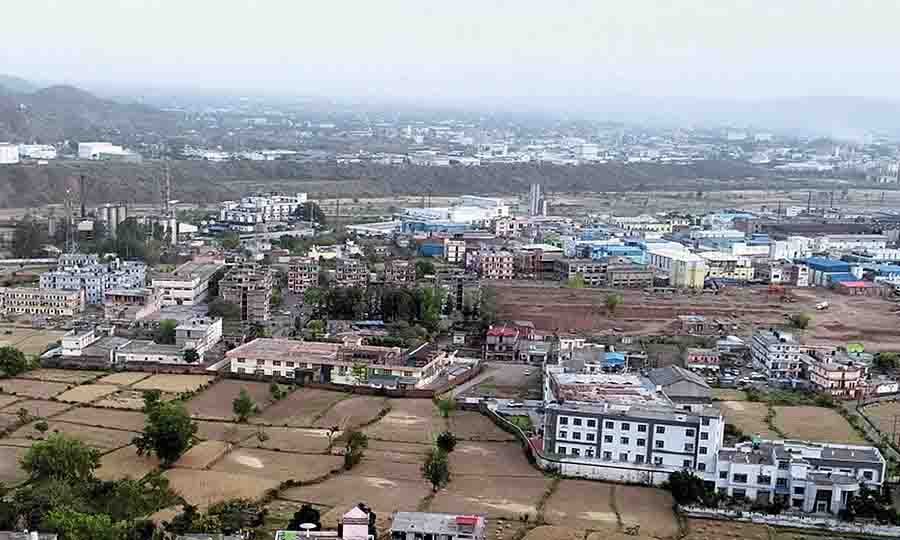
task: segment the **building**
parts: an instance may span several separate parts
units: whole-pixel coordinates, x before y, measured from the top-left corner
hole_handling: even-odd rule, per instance
[[[435,380],[452,364],[452,356],[442,353],[424,357],[410,354],[397,347],[380,347],[322,342],[305,342],[287,339],[259,338],[226,352],[226,357],[230,359],[230,372],[290,378],[299,378],[301,373],[310,377],[314,382],[350,385],[382,385],[386,383],[398,386],[422,388]]]
[[[443,256],[447,263],[454,264],[464,263],[466,255],[466,242],[462,238],[453,238],[445,238],[443,242]]]
[[[771,379],[794,379],[799,378],[801,370],[803,357],[800,350],[800,344],[791,333],[777,330],[770,329],[757,331],[753,337],[751,345],[751,356],[754,363],[759,369],[764,369],[767,376]]]
[[[8,143],[0,143],[0,165],[18,164],[20,160],[20,154],[18,146]]]
[[[416,266],[415,261],[399,259],[390,259],[385,262],[384,278],[386,283],[397,284],[406,284],[415,283],[416,279]]]
[[[830,354],[812,352],[809,356],[803,355],[801,358],[803,363],[802,370],[804,377],[809,380],[817,391],[824,392],[841,399],[855,398],[864,390],[869,368],[869,363],[857,359],[842,351],[834,351]]]
[[[320,267],[318,259],[308,257],[292,259],[290,265],[288,273],[288,290],[293,293],[298,294],[304,293],[308,288],[314,288],[319,286],[319,277]]]
[[[485,517],[480,515],[462,515],[439,513],[411,512],[395,512],[392,517],[390,540],[422,540],[427,538],[437,540],[487,540],[487,526]]]
[[[85,303],[84,289],[69,290],[34,288],[6,288],[0,287],[0,313],[6,316],[29,315],[34,315],[56,317],[73,317],[83,311]]]
[[[121,147],[108,142],[84,142],[78,144],[78,159],[99,160],[104,158],[104,156],[111,157],[117,156],[122,157],[129,157],[135,155]]]
[[[56,159],[58,155],[56,148],[51,145],[35,144],[23,144],[18,146],[19,153],[20,157],[38,160],[47,160]]]
[[[205,353],[221,341],[223,333],[223,320],[219,317],[196,317],[183,321],[176,327],[176,334],[175,338],[177,346],[183,349],[194,349],[202,358]]]
[[[163,304],[161,293],[157,289],[139,288],[133,289],[112,289],[105,291],[103,304],[104,312],[104,318],[108,320],[133,322],[148,318],[160,310]]]
[[[105,291],[109,289],[130,289],[145,287],[146,265],[142,262],[127,261],[123,262],[117,259],[107,263],[101,262],[97,255],[65,254],[59,257],[57,270],[42,273],[40,277],[40,289],[84,290],[85,302],[91,305],[97,305],[103,303]]]
[[[648,266],[655,271],[668,277],[671,287],[678,288],[687,288],[702,289],[707,275],[707,266],[704,259],[684,249],[665,247],[652,247],[647,250]]]
[[[220,211],[220,221],[240,226],[251,226],[262,223],[284,221],[288,221],[307,201],[307,193],[298,193],[294,195],[273,194],[243,197],[239,202],[231,201],[224,202]]]
[[[684,355],[684,367],[691,370],[704,371],[706,370],[718,372],[720,364],[720,356],[718,351],[713,349],[693,348],[686,348]]]
[[[885,479],[886,461],[876,447],[785,440],[767,441],[742,442],[731,448],[724,448],[718,451],[715,473],[704,475],[705,481],[719,492],[761,504],[770,504],[777,500],[798,511],[836,514],[846,507],[849,498],[859,491],[862,484],[879,491]]]
[[[705,260],[707,268],[707,278],[724,278],[743,282],[752,280],[754,276],[754,268],[750,264],[748,259],[719,251],[714,251],[710,252],[702,252],[698,255]]]
[[[156,273],[152,276],[151,285],[154,290],[161,295],[162,302],[164,306],[180,305],[193,306],[204,302],[208,299],[210,283],[217,279],[224,269],[224,265],[212,263],[189,261],[177,267],[173,272],[161,273]]]
[[[857,296],[886,297],[892,295],[894,291],[894,287],[885,283],[868,281],[862,281],[857,280],[853,281],[842,281],[834,284],[834,289],[837,293],[846,295]]]
[[[542,193],[542,189],[541,184],[533,183],[530,188],[529,203],[529,216],[545,216],[547,213],[547,208],[546,201]]]
[[[504,325],[497,325],[489,328],[486,333],[483,355],[485,360],[490,361],[500,360],[501,361],[513,361],[516,357],[519,346],[520,330],[516,327]]]
[[[161,365],[174,366],[181,366],[196,365],[202,362],[202,355],[194,362],[188,362],[185,358],[185,349],[177,345],[165,344],[160,344],[150,340],[130,340],[115,350],[114,357],[114,365],[129,366],[133,369],[139,366],[157,366]]]
[[[511,280],[514,276],[514,258],[511,252],[505,251],[482,250],[473,253],[474,269],[482,279],[499,280]]]
[[[610,288],[629,289],[642,289],[652,287],[654,282],[653,272],[644,265],[630,264],[611,264],[607,267],[606,276],[606,287]]]
[[[783,282],[798,287],[808,287],[811,285],[810,268],[805,264],[790,264],[784,268],[784,278]]]
[[[345,258],[341,258],[337,260],[335,272],[335,282],[337,287],[367,287],[370,276],[367,264],[363,261],[359,259]]]
[[[712,390],[708,383],[699,375],[681,367],[675,365],[650,370],[646,377],[661,390],[677,407],[688,410],[701,410],[712,403]]]
[[[699,315],[679,315],[678,318],[681,331],[689,334],[700,335],[713,335],[718,333],[720,329],[719,323],[715,321]]]
[[[242,321],[259,322],[267,322],[270,318],[270,305],[274,281],[272,273],[268,268],[253,264],[244,264],[233,267],[219,282],[219,293],[224,300],[232,303],[239,307]]]
[[[588,287],[602,287],[606,285],[608,264],[605,260],[601,261],[597,261],[590,259],[555,259],[555,266],[557,271],[558,279],[565,282],[580,277]]]

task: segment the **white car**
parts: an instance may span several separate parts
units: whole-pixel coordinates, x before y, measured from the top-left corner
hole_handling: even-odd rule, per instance
[[[527,369],[524,371],[524,375],[529,376],[527,375],[531,375],[532,371],[529,369]]]

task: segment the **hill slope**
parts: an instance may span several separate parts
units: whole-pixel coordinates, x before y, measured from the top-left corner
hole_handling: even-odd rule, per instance
[[[32,93],[38,90],[39,87],[24,79],[8,75],[0,74],[0,91],[4,91],[10,93]]]

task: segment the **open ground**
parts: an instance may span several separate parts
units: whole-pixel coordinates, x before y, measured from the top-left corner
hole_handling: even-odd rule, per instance
[[[65,333],[64,331],[58,331],[37,329],[6,324],[0,324],[0,346],[5,345],[13,346],[20,350],[27,355],[34,355],[43,353],[49,344],[59,341]]]
[[[767,404],[759,402],[739,401],[724,401],[719,403],[727,423],[734,425],[746,435],[751,436],[758,435],[767,439],[778,439],[783,437],[821,442],[830,442],[850,444],[869,444],[842,416],[833,409],[813,406],[773,406],[775,415],[772,421],[774,430],[765,421],[769,411]]]

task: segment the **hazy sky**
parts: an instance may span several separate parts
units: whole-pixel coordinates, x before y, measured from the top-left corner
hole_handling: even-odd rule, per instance
[[[658,96],[685,96],[709,98],[755,98],[814,95],[900,98],[900,1],[896,0],[585,0],[412,0],[22,0],[3,7],[0,71],[28,78],[77,83],[118,83],[142,87],[256,90],[279,94],[442,98]]]

